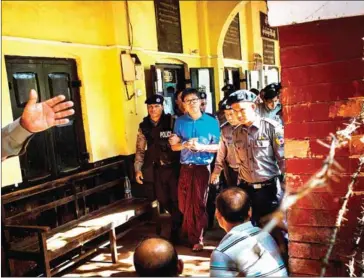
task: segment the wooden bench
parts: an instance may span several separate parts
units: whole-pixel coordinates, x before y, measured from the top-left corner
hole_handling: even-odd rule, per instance
[[[81,249],[89,243],[101,245],[96,239],[109,234],[111,256],[113,263],[117,263],[116,233],[115,229],[131,220],[143,217],[145,221],[159,218],[159,207],[158,202],[137,198],[124,199],[124,178],[120,176],[121,161],[113,164],[103,166],[39,185],[9,193],[2,196],[2,218],[3,244],[9,273],[11,277],[10,259],[36,261],[39,270],[46,276],[54,276],[66,267],[57,265],[59,258],[77,249]],[[72,264],[81,260],[97,250],[93,247],[87,251],[83,250],[71,260]],[[117,174],[119,170],[119,178]]]

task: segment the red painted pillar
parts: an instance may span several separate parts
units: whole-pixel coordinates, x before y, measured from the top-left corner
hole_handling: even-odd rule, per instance
[[[345,127],[343,123],[349,122],[350,118],[359,115],[364,99],[364,16],[353,17],[313,22],[279,27],[281,53],[282,77],[285,128],[285,148],[287,160],[287,172],[288,190],[295,191],[314,173],[322,167],[322,160],[329,151],[317,143],[317,139],[326,140],[329,133]],[[364,154],[364,144],[361,140],[364,135],[364,128],[361,128],[347,147],[337,151],[337,160],[345,169],[340,182],[331,184],[328,188],[317,189],[311,194],[297,203],[288,213],[290,270],[292,274],[297,276],[308,275],[319,276],[321,267],[321,260],[327,251],[327,244],[342,202],[341,198],[346,194],[352,173],[357,169],[359,155]],[[348,219],[340,230],[338,240],[331,257],[332,261],[327,271],[327,276],[348,276],[345,265],[349,261],[344,257],[350,254],[353,245],[352,240],[361,206],[364,202],[364,172],[354,187],[357,195],[349,201],[349,210],[346,215]]]

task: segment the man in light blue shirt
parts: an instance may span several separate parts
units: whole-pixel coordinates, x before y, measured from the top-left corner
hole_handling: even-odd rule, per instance
[[[269,233],[263,231],[258,227],[254,227],[250,221],[250,207],[248,195],[241,189],[237,187],[231,187],[221,192],[216,199],[216,217],[219,224],[227,233],[221,241],[216,249],[212,252],[210,262],[210,276],[215,277],[226,276],[281,277],[288,276],[286,268],[275,241]]]
[[[201,251],[203,248],[203,231],[207,224],[206,204],[210,174],[209,166],[213,159],[219,147],[220,131],[218,121],[214,118],[201,112],[199,94],[196,89],[190,88],[184,90],[182,94],[182,100],[186,109],[186,114],[177,118],[174,128],[174,135],[170,139],[170,143],[174,151],[181,151],[180,161],[181,167],[178,188],[178,198],[179,208],[184,217],[182,228],[182,232],[187,236],[193,251]]]

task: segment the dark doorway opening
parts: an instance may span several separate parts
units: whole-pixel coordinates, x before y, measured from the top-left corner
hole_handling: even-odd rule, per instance
[[[240,73],[239,68],[225,67],[224,72],[224,81],[225,85],[229,84],[234,86],[235,90],[237,90],[241,89],[240,82]]]
[[[157,64],[154,66],[152,66],[153,80],[153,89],[154,87],[153,93],[163,95],[165,100],[164,107],[165,113],[169,113],[173,115],[174,114],[175,98],[174,92],[179,91],[185,89],[185,69],[183,65],[169,64]]]

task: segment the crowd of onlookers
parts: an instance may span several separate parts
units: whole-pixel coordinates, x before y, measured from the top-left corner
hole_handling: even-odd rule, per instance
[[[206,228],[213,225],[214,217],[226,234],[212,254],[210,261],[210,276],[287,276],[286,264],[287,260],[287,232],[283,225],[276,228],[269,234],[261,230],[270,218],[271,214],[279,207],[284,191],[284,134],[281,104],[279,98],[281,88],[279,84],[273,83],[261,90],[234,90],[233,85],[227,85],[222,88],[224,95],[218,106],[217,114],[206,113],[207,95],[194,87],[175,92],[175,106],[174,115],[164,113],[164,99],[162,95],[156,94],[146,100],[148,115],[140,124],[136,143],[135,170],[137,183],[152,182],[155,188],[156,196],[162,207],[170,213],[172,221],[169,239],[151,238],[141,242],[135,250],[134,261],[136,272],[142,276],[176,276],[182,272],[183,262],[179,260],[174,245],[180,244],[187,245],[195,252],[203,251]]]

